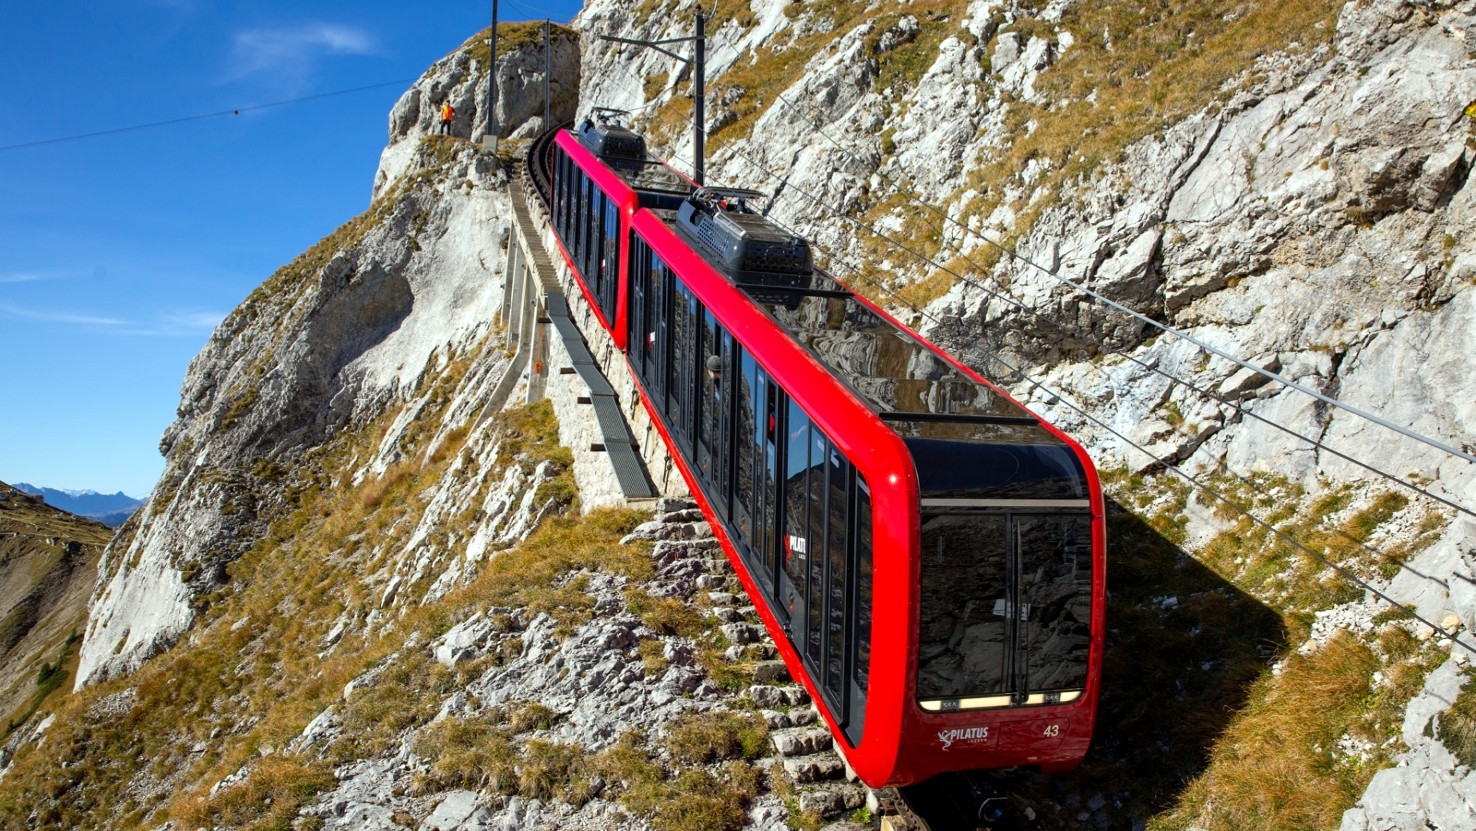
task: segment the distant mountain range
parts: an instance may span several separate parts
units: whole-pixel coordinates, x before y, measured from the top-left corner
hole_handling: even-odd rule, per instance
[[[143,500],[129,496],[120,491],[113,494],[102,494],[92,490],[57,489],[46,487],[40,487],[25,483],[16,483],[14,487],[23,492],[40,497],[50,506],[101,522],[111,527],[117,527],[127,520],[137,508],[143,504]]]

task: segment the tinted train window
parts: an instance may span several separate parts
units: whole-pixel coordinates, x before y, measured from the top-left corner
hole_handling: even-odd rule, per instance
[[[839,698],[843,693],[847,601],[849,592],[847,560],[848,488],[849,465],[843,456],[831,447],[826,468],[827,512],[826,555],[828,559],[829,579],[827,593],[827,620],[828,642],[825,669],[825,686],[832,696]]]
[[[811,541],[809,550],[807,651],[817,670],[823,668],[822,651],[825,640],[825,569],[828,561],[826,531],[827,464],[829,453],[829,442],[819,427],[812,424],[810,432],[810,468],[808,472],[809,510],[808,536]]]
[[[749,547],[750,553],[755,551],[752,522],[755,509],[755,455],[760,445],[755,430],[755,403],[756,365],[751,355],[742,350],[741,355],[741,369],[738,381],[737,420],[735,441],[736,479],[734,506],[734,523],[741,538]]]
[[[872,508],[869,488],[858,474],[856,491],[857,497],[855,514],[856,554],[855,562],[856,572],[856,630],[855,635],[856,651],[854,680],[863,696],[869,686],[870,649],[872,626],[873,569],[872,554]]]
[[[920,626],[917,695],[932,710],[1025,703],[1031,694],[1079,690],[1085,685],[1090,639],[1091,593],[1090,518],[1083,514],[1026,514],[947,512],[924,513],[921,532]]]
[[[1008,598],[1006,516],[937,515],[924,517],[921,529],[921,561],[918,690],[919,698],[951,698],[1005,693],[1007,638],[1010,632],[1011,603]]]
[[[644,242],[632,232],[630,236],[630,307],[628,313],[628,348],[632,363],[638,375],[649,381],[651,344],[654,339],[648,311],[648,301],[652,255]]]
[[[806,605],[806,578],[811,547],[807,517],[809,489],[809,420],[797,403],[790,398],[783,428],[785,432],[783,524],[781,530],[781,558],[780,601],[789,616],[790,638],[800,652],[805,652],[804,640]]]
[[[668,415],[675,432],[689,452],[694,431],[695,363],[698,359],[698,323],[696,299],[679,278],[674,280],[671,337],[668,400]]]
[[[615,325],[618,292],[619,212],[617,204],[607,196],[604,196],[604,222],[600,270],[602,274],[602,286],[601,301],[610,325]]]
[[[1017,548],[1020,556],[1020,591],[1023,629],[1020,644],[1026,659],[1020,668],[1027,690],[1079,689],[1085,686],[1090,637],[1091,591],[1090,526],[1086,517],[1038,516],[1018,516],[1014,518]]]

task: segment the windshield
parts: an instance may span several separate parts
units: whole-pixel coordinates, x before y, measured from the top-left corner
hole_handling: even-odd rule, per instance
[[[1091,597],[1090,517],[1083,513],[1031,514],[1000,511],[991,513],[944,512],[925,513],[922,522],[919,656],[917,694],[925,709],[943,709],[1073,700],[1085,684],[1090,639]]]

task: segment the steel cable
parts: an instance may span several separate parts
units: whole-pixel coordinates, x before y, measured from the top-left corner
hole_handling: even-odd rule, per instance
[[[1313,390],[1272,371],[1255,365],[1210,345],[1176,328],[1160,322],[1114,301],[1100,293],[1059,275],[934,206],[878,168],[877,172],[894,190],[928,211],[988,244],[1014,260],[1021,262],[1053,279],[1104,303],[1145,323],[1192,344],[1205,351],[1227,360],[1327,404],[1338,408],[1378,425],[1470,462],[1476,462],[1476,455],[1454,447]],[[859,159],[855,152],[847,148],[819,128],[814,111],[805,112],[780,94],[776,94],[777,100],[811,122],[811,129],[853,159]],[[955,245],[953,250],[964,256],[962,251]]]

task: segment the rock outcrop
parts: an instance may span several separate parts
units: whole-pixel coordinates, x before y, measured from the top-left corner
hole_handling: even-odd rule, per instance
[[[1038,130],[1075,128],[1084,153],[1101,153],[1094,133],[1112,128],[1112,114],[1046,123],[1057,114],[1111,100],[1108,88],[1081,81],[1082,45],[1092,38],[1109,61],[1116,29],[1082,29],[1088,4],[974,1],[965,9],[855,11],[846,5],[764,3],[714,29],[724,55],[708,82],[719,147],[707,162],[711,180],[771,191],[771,215],[811,237],[832,271],[1014,391],[1027,404],[1087,443],[1102,466],[1150,474],[1172,464],[1199,477],[1287,481],[1314,494],[1346,485],[1400,492],[1450,519],[1442,536],[1374,586],[1455,634],[1475,626],[1476,466],[1470,461],[1476,404],[1470,393],[1476,273],[1476,140],[1469,108],[1476,99],[1476,3],[1385,1],[1346,4],[1254,57],[1197,105],[1170,119],[1143,110],[1158,125],[1094,165],[1065,142],[1035,136],[1042,151],[1009,170],[989,166]],[[1347,817],[1348,828],[1409,827],[1424,809],[1441,828],[1460,828],[1476,803],[1440,742],[1405,731],[1409,752]],[[646,120],[680,165],[691,156],[682,102],[640,80],[665,69],[666,59],[597,45],[585,55],[584,101],[664,112]],[[691,5],[671,4],[683,14],[634,15],[618,0],[589,4],[580,23],[636,39],[681,36]],[[1267,372],[1459,450],[1457,455],[1404,436],[1268,377]],[[1371,599],[1338,607],[1348,629],[1367,631],[1384,605]],[[1207,541],[1225,526],[1193,509],[1179,520],[1188,539]],[[1418,700],[1447,699],[1462,678],[1447,664]],[[1465,510],[1463,514],[1404,488],[1410,482]],[[1215,351],[1159,330],[1169,325]]]
[[[102,560],[78,676],[78,686],[126,673],[174,642],[192,623],[201,596],[228,581],[226,566],[257,541],[282,508],[291,466],[345,428],[365,424],[391,406],[408,402],[393,430],[349,477],[381,472],[399,459],[398,441],[428,402],[420,387],[430,374],[482,344],[502,303],[503,237],[508,223],[507,169],[499,159],[452,137],[431,136],[429,115],[406,115],[416,101],[434,102],[451,95],[466,106],[459,118],[472,118],[479,83],[474,60],[464,48],[445,59],[403,97],[390,118],[391,141],[370,208],[274,275],[221,324],[185,376],[178,416],[160,443],[167,467],[132,531],[116,540]],[[506,361],[497,349],[487,349],[473,362],[452,406],[453,421],[477,410]],[[542,65],[541,46],[508,52],[499,58],[499,75],[528,85],[531,64]],[[502,98],[506,119],[517,118],[532,108],[532,93],[508,91]],[[571,47],[566,34],[559,39],[558,66],[568,71]],[[457,127],[470,132],[472,119]]]

